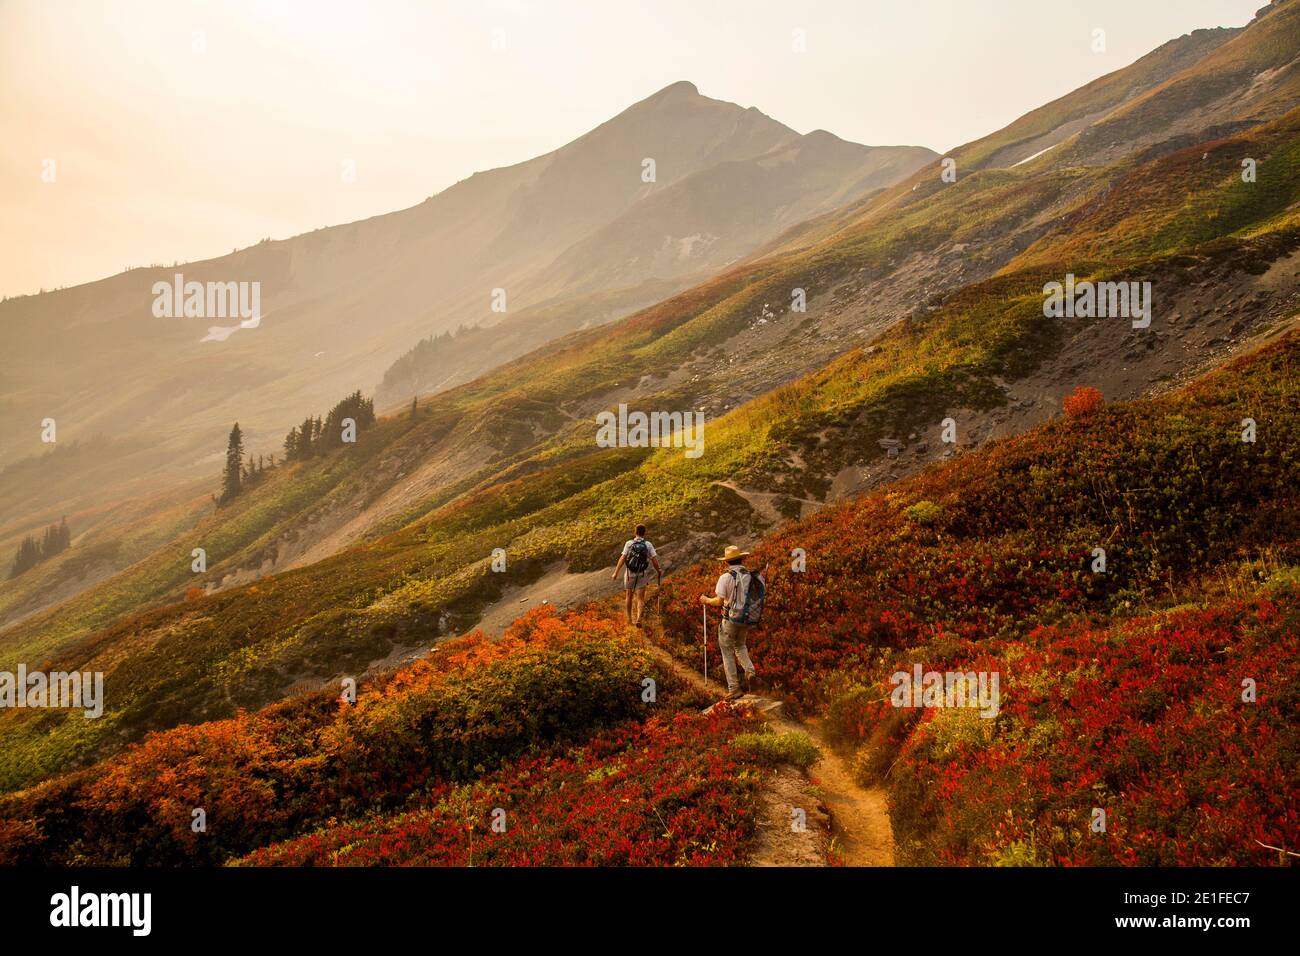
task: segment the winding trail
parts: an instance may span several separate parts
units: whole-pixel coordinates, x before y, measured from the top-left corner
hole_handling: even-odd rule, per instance
[[[885,791],[880,787],[863,788],[856,782],[849,764],[842,758],[816,720],[799,721],[787,716],[781,701],[749,695],[739,701],[741,706],[749,705],[781,733],[803,732],[815,743],[823,756],[808,772],[818,792],[809,796],[809,804],[819,799],[829,813],[833,843],[830,849],[837,862],[847,866],[894,866],[894,847]],[[791,782],[788,774],[780,774],[775,782],[777,795],[768,794],[768,810],[775,827],[761,828],[759,845],[752,863],[756,865],[813,866],[806,840],[784,838],[789,816]],[[684,665],[652,639],[644,641],[651,651],[683,681],[718,701],[725,695],[725,687]],[[651,617],[646,623],[658,631],[659,622]],[[809,814],[809,827],[812,831],[813,814]]]
[[[894,866],[894,851],[892,829],[888,813],[886,793],[882,787],[865,788],[856,783],[850,767],[841,757],[817,724],[811,722],[801,723],[782,718],[775,722],[782,732],[801,731],[807,734],[820,749],[822,757],[809,771],[821,791],[822,799],[830,811],[836,843],[834,851],[845,866]]]
[[[789,519],[779,512],[776,503],[779,499],[787,499],[799,502],[804,514],[811,513],[826,507],[826,502],[779,493],[765,492],[742,488],[730,481],[716,480],[710,484],[729,489],[744,499],[751,509],[762,517],[771,525],[778,525]]]

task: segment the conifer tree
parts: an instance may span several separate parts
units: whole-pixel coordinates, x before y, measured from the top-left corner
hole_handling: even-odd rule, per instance
[[[36,552],[36,560],[39,561],[54,557],[70,546],[70,531],[64,515],[59,525],[50,525],[45,528],[42,538]]]
[[[24,537],[19,546],[10,573],[10,577],[16,577],[28,570],[41,560],[41,548],[35,537],[29,535]]]
[[[242,435],[239,425],[235,423],[229,436],[225,468],[223,476],[222,492],[218,503],[226,503],[238,496],[242,489],[242,474],[243,446]]]
[[[303,421],[300,432],[299,453],[299,459],[304,460],[311,457],[314,452],[313,443],[314,423],[314,419],[309,417]]]

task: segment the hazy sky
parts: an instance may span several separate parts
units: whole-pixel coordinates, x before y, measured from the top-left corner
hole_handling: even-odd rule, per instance
[[[691,79],[705,95],[754,107],[803,133],[819,127],[863,144],[920,144],[941,151],[978,137],[1196,27],[1242,26],[1265,0],[597,0],[551,0],[373,0],[0,0],[0,295],[83,282],[147,263],[208,258],[268,236],[278,238],[411,205],[476,171],[526,159],[556,148],[673,81]],[[1091,50],[1095,28],[1105,29],[1106,52]],[[795,29],[806,34],[806,52],[792,50]]]

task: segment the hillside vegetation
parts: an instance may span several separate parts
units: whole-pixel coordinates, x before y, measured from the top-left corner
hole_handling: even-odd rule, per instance
[[[897,845],[910,864],[1062,863],[1168,865],[1268,864],[1275,856],[1258,845],[1293,847],[1300,832],[1300,519],[1293,493],[1300,471],[1300,338],[1295,332],[1172,396],[1113,405],[1012,438],[850,504],[823,511],[764,540],[747,565],[774,568],[765,626],[749,639],[750,652],[777,693],[819,714],[857,756],[861,780],[887,784]],[[960,709],[899,709],[890,705],[890,675],[924,670],[1001,673],[1001,709],[994,720]],[[697,594],[710,591],[718,569],[705,563],[665,585],[663,632],[684,663],[699,659]],[[1088,831],[1094,806],[1108,811],[1110,824],[1104,835]],[[1255,443],[1241,440],[1245,417],[1259,424]],[[796,548],[808,556],[806,573],[789,571]],[[1242,701],[1244,678],[1257,685],[1258,700]],[[1098,547],[1105,549],[1105,572],[1093,570]]]
[[[559,863],[736,863],[753,828],[752,798],[764,771],[754,757],[726,748],[727,739],[753,726],[739,715],[699,718],[690,694],[639,644],[602,617],[538,612],[519,621],[499,643],[472,636],[449,644],[432,657],[364,687],[353,705],[341,698],[341,687],[238,716],[156,734],[118,759],[0,801],[0,863],[169,865],[222,863],[285,838],[323,828],[322,832],[254,857],[252,862]],[[493,840],[492,810],[508,806],[508,838]],[[205,830],[193,828],[195,809],[204,811]]]
[[[859,506],[931,565],[869,570],[858,591],[892,601],[872,632],[885,647],[914,647],[937,625],[961,641],[1021,635],[1023,622],[1054,626],[1195,589],[1198,577],[1232,545],[1285,565],[1291,518],[1269,487],[1289,487],[1295,434],[1282,373],[1224,373],[1258,403],[1224,397],[1216,419],[1187,391],[1169,416],[1164,405],[1110,405],[1095,423],[1062,422],[972,459],[973,436],[993,420],[1014,431],[1036,422],[1011,416],[1013,391],[1034,382],[1040,397],[1162,355],[1177,378],[1220,360],[1202,341],[1244,342],[1295,313],[1298,110],[1238,73],[1200,66],[1210,51],[1286,79],[1299,31],[1292,2],[1230,36],[1194,36],[1097,89],[1051,106],[1052,116],[985,144],[995,151],[1099,109],[1115,110],[1149,89],[1159,114],[1114,157],[1056,152],[1016,167],[958,161],[958,182],[944,184],[933,167],[803,231],[769,253],[611,325],[569,336],[376,423],[352,446],[276,471],[224,509],[204,519],[177,506],[143,535],[157,550],[126,549],[134,564],[57,607],[22,620],[0,634],[0,664],[106,673],[106,714],[94,722],[48,710],[0,713],[0,790],[17,790],[107,758],[156,730],[221,720],[360,674],[473,629],[485,608],[556,567],[579,573],[610,565],[630,526],[644,519],[674,568],[831,501],[841,476],[856,469],[915,469],[940,456],[939,422],[952,415],[960,428],[961,465],[916,481],[971,481],[963,492],[942,484],[910,501],[929,523],[911,521],[880,495]],[[1044,319],[1042,286],[1070,272],[1082,278],[1153,280],[1161,312],[1145,338],[1122,319]],[[596,448],[594,414],[622,402],[646,409],[707,411],[706,454],[688,460],[679,449]],[[1205,77],[1235,77],[1242,110],[1232,129],[1173,131],[1184,116],[1160,90],[1220,90]],[[770,655],[785,690],[811,709],[833,704],[818,668],[854,664],[829,636],[817,664]],[[841,624],[834,604],[807,609],[810,634],[858,625],[857,610]],[[935,447],[895,465],[877,443],[905,435]],[[1115,574],[1083,575],[1081,555],[1106,546]],[[1137,375],[1106,396],[1119,399],[1173,384]],[[1257,445],[1232,444],[1233,415],[1259,422]],[[1227,316],[1219,314],[1244,286],[1261,306]],[[1053,523],[1044,523],[1058,486],[1071,489]],[[1164,304],[1209,299],[1178,319]],[[808,313],[789,311],[794,288],[808,292]],[[1242,181],[1242,157],[1258,159],[1258,181]],[[208,572],[190,570],[194,547],[208,551]],[[505,550],[507,571],[492,571],[494,550]],[[880,675],[865,668],[853,678],[867,687]],[[79,555],[76,541],[49,569]],[[1038,422],[1060,406],[1037,402]],[[978,557],[962,548],[986,535]],[[1043,442],[1073,449],[1052,458]],[[1289,362],[1290,346],[1266,354]],[[1148,490],[1155,473],[1169,488]]]
[[[763,541],[750,565],[773,565],[767,620],[749,639],[765,680],[794,705],[823,715],[840,740],[856,750],[860,776],[888,784],[896,838],[908,861],[926,863],[1267,863],[1256,842],[1291,846],[1299,813],[1300,519],[1288,494],[1298,476],[1300,332],[1291,334],[1172,396],[1103,407],[968,454],[902,484],[781,529]],[[764,761],[735,740],[752,726],[735,714],[703,718],[682,709],[693,697],[624,627],[592,608],[560,615],[543,609],[521,618],[500,643],[462,638],[413,665],[364,685],[356,706],[323,691],[238,717],[160,732],[108,761],[0,800],[0,843],[9,862],[272,863],[735,863],[745,858]],[[929,669],[1000,672],[1001,710],[993,720],[962,710],[890,708],[888,675],[915,663]],[[660,631],[667,648],[694,664],[697,594],[711,586],[718,565],[710,560],[669,579]],[[1105,834],[1087,828],[1094,806],[1110,814]],[[192,809],[204,808],[209,830],[196,834],[190,826]],[[1257,419],[1257,441],[1241,441],[1241,418]],[[795,547],[807,554],[806,571],[785,570]],[[1099,542],[1108,550],[1104,574],[1090,568]],[[501,833],[491,828],[494,810],[518,822]],[[1243,675],[1257,683],[1258,699],[1241,700]]]

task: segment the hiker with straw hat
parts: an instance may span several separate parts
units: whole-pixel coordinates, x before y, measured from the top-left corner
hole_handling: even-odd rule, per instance
[[[728,544],[721,559],[727,566],[717,582],[714,595],[701,594],[700,600],[703,605],[723,608],[723,620],[718,635],[718,644],[721,652],[728,693],[726,699],[734,700],[743,696],[737,670],[737,662],[743,670],[746,691],[756,687],[756,671],[747,651],[746,636],[749,625],[760,623],[765,595],[765,585],[761,576],[745,568],[743,561],[750,553]]]

